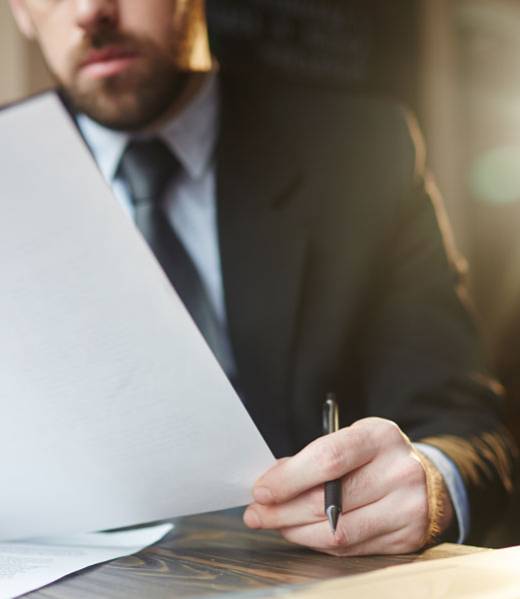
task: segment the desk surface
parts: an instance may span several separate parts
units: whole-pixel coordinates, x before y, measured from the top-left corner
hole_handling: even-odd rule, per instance
[[[247,530],[241,522],[241,511],[234,511],[177,519],[172,533],[162,542],[135,555],[84,570],[30,595],[30,599],[83,599],[95,597],[110,599],[130,599],[134,598],[163,599],[177,597],[195,597],[228,593],[261,595],[270,588],[285,585],[299,585],[325,579],[377,570],[387,566],[472,553],[483,550],[477,548],[445,544],[418,555],[362,558],[338,558],[321,555],[287,543],[274,533]]]

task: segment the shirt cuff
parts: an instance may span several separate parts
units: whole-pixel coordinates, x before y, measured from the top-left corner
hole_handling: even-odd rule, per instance
[[[455,513],[458,525],[459,534],[457,542],[462,544],[466,538],[469,531],[470,521],[470,514],[468,497],[467,492],[460,473],[453,461],[437,448],[423,443],[414,443],[414,447],[428,458],[440,472],[443,478],[450,496]]]

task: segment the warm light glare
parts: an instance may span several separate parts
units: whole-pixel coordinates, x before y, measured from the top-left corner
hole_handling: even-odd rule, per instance
[[[520,200],[520,145],[513,145],[494,148],[486,153],[479,156],[474,162],[470,174],[470,184],[473,196],[480,201],[490,203],[507,203]]]

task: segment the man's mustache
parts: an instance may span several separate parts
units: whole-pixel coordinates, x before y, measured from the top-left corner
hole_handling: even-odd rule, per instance
[[[80,45],[75,50],[71,58],[72,64],[74,71],[78,71],[88,58],[90,52],[102,50],[106,48],[116,48],[121,51],[130,53],[137,52],[142,49],[143,43],[138,37],[125,33],[111,29],[104,28],[94,32],[84,39]]]

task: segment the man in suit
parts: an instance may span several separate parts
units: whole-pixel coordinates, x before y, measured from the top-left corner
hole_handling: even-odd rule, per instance
[[[258,481],[244,519],[249,527],[278,529],[288,540],[336,555],[408,552],[440,539],[473,540],[499,512],[510,491],[514,448],[499,421],[500,388],[483,370],[473,326],[464,307],[460,260],[452,246],[441,203],[426,178],[414,124],[397,108],[386,103],[271,81],[258,73],[237,80],[217,72],[209,50],[203,0],[10,0],[17,22],[27,37],[37,40],[84,137],[105,176],[154,251],[274,452],[283,458]],[[344,503],[336,534],[331,533],[323,509],[323,482],[341,478]],[[343,429],[321,439],[321,404],[328,391],[334,391],[340,400]]]

